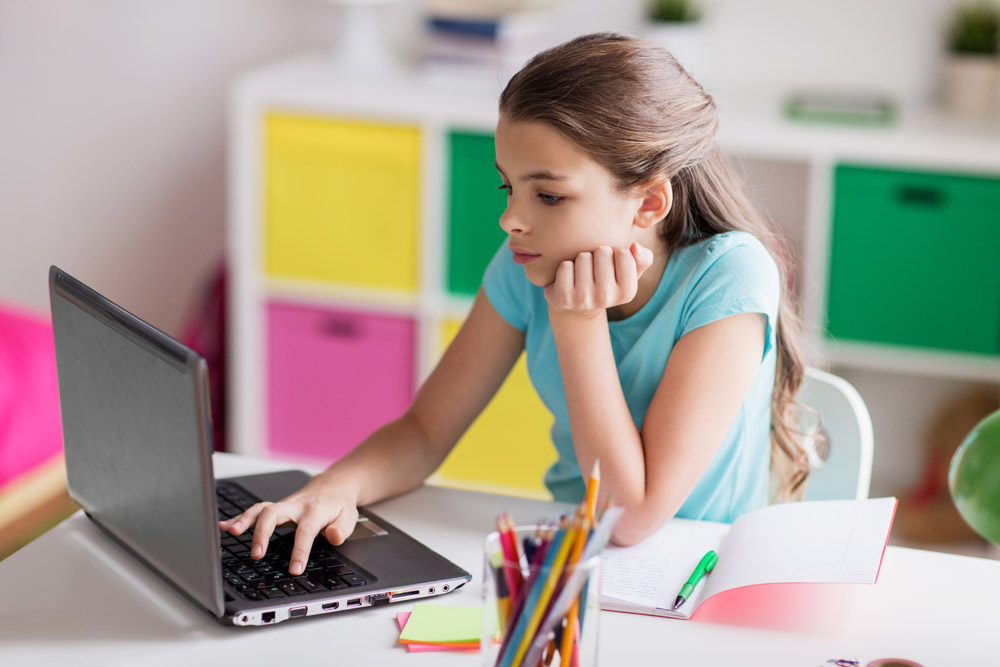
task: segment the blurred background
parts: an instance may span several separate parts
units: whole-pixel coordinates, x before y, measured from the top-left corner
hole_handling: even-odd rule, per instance
[[[0,298],[43,312],[47,309],[46,270],[52,262],[85,276],[99,289],[114,288],[124,307],[136,307],[168,331],[177,332],[196,288],[224,253],[226,108],[230,81],[241,72],[298,51],[331,47],[337,41],[341,6],[316,0],[129,1],[3,0],[0,4],[0,147],[0,219],[4,225],[3,260],[0,264]],[[789,0],[705,0],[702,15],[713,67],[708,87],[749,86],[777,90],[828,84],[872,89],[908,98],[931,100],[936,93],[949,0],[903,0],[816,2]],[[643,30],[644,4],[641,0],[564,0],[555,7],[554,31],[559,37],[601,29]],[[377,8],[386,44],[405,58],[417,52],[426,33],[417,0],[402,0]]]
[[[696,3],[583,0],[233,0],[152,2],[141,0],[0,0],[0,308],[30,322],[0,321],[9,366],[28,374],[22,351],[11,352],[16,326],[27,326],[37,355],[46,356],[47,268],[55,263],[168,333],[206,345],[206,357],[240,337],[241,360],[260,359],[266,323],[246,314],[222,325],[223,266],[233,279],[234,232],[248,217],[233,208],[258,206],[240,160],[253,160],[259,136],[235,126],[263,110],[266,99],[302,98],[289,108],[344,107],[351,118],[365,117],[364,103],[337,96],[338,86],[380,88],[379,99],[370,103],[373,118],[385,117],[387,104],[426,109],[425,99],[463,89],[481,98],[459,124],[485,137],[498,85],[535,49],[590,31],[614,29],[664,40],[719,102],[729,149],[743,163],[762,204],[788,233],[801,263],[798,278],[809,320],[822,328],[825,298],[810,297],[831,261],[811,239],[828,232],[837,146],[848,144],[848,158],[891,170],[969,176],[988,193],[973,210],[987,228],[1000,227],[995,186],[1000,175],[1000,134],[997,53],[986,48],[987,73],[950,75],[952,55],[963,50],[952,33],[960,3],[953,0],[706,0]],[[976,405],[993,406],[1000,381],[1000,350],[963,343],[880,340],[876,346],[819,349],[813,359],[856,385],[873,414],[876,448],[872,495],[894,494],[928,501],[941,494],[941,461],[959,442],[954,411],[979,415]],[[447,321],[431,335],[419,332],[429,318],[460,320],[468,290],[449,287],[428,316],[426,291],[450,269],[417,268],[424,293],[415,300],[397,300],[380,287],[371,292],[316,288],[314,277],[281,273],[270,295],[257,292],[255,268],[235,273],[244,302],[278,308],[335,304],[352,312],[373,303],[379,316],[412,315],[418,352],[404,393],[408,396],[449,334]],[[256,443],[229,449],[317,461],[316,447],[296,451],[267,444],[275,428],[245,417],[257,404],[284,411],[267,397],[266,375],[240,369],[235,381],[256,387],[238,398],[218,380],[230,403],[228,438],[245,436]],[[59,445],[37,444],[29,454],[0,455],[0,489],[49,462]],[[287,92],[309,86],[295,67],[267,69],[304,53],[331,66],[317,81],[323,92]],[[920,544],[967,543],[972,536],[923,527],[955,518],[916,518],[910,536]],[[59,433],[23,423],[20,431],[0,420],[0,447],[10,447],[20,434],[51,442]],[[0,399],[18,392],[17,375],[0,367]],[[955,96],[955,77],[970,79],[980,98]],[[999,303],[987,303],[982,326],[996,334]],[[422,262],[448,263],[443,253],[425,247],[432,237],[423,237]],[[998,285],[963,284],[967,293],[995,295]],[[1000,235],[991,232],[985,245],[996,257]],[[471,24],[487,25],[488,37],[468,33]],[[49,473],[47,489],[59,487],[58,471]],[[0,405],[1,418],[25,411]],[[232,424],[238,399],[244,425]],[[53,372],[44,358],[35,374]],[[52,517],[68,506],[55,502]]]

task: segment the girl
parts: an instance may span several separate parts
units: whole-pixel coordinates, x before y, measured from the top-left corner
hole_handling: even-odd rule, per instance
[[[495,162],[509,203],[499,222],[510,238],[494,256],[466,322],[403,416],[379,429],[341,460],[280,503],[260,503],[219,526],[236,535],[256,525],[251,555],[260,558],[276,525],[298,523],[289,572],[301,574],[314,538],[320,533],[337,545],[353,532],[358,507],[415,488],[438,466],[499,387],[522,351],[526,351],[530,378],[555,419],[551,434],[560,458],[544,479],[557,500],[579,502],[585,489],[581,473],[601,461],[601,493],[626,509],[612,536],[616,544],[640,542],[674,516],[727,522],[769,501],[769,464],[785,497],[800,489],[808,467],[789,433],[789,407],[803,375],[778,268],[762,242],[773,243],[772,233],[735,181],[714,142],[719,119],[713,101],[662,47],[624,35],[605,33],[580,37],[535,56],[508,84],[500,97]]]

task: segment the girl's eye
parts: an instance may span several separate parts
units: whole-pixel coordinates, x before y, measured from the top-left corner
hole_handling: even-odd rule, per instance
[[[497,189],[506,191],[507,196],[510,196],[512,193],[512,187],[509,185],[505,184],[501,184]]]
[[[546,205],[554,205],[559,203],[563,198],[562,196],[551,195],[543,193],[539,193],[538,196]]]

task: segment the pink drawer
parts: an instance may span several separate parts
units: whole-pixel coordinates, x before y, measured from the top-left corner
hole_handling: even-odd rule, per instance
[[[329,462],[339,459],[379,426],[401,415],[412,400],[415,340],[415,325],[412,319],[330,310],[273,302],[268,305],[268,397],[269,447],[272,452],[292,454]]]

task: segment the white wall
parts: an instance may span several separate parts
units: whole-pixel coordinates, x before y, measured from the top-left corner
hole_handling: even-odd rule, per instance
[[[700,0],[703,17],[697,39],[702,42],[710,87],[759,89],[775,92],[798,86],[825,86],[882,90],[906,99],[927,100],[935,95],[938,61],[948,12],[959,0],[743,0]],[[639,33],[643,30],[643,0],[570,0],[562,4],[563,23],[571,30],[616,29]]]
[[[315,0],[0,0],[0,300],[47,311],[46,271],[54,262],[169,332],[176,332],[199,284],[223,254],[225,207],[224,125],[227,84],[236,73],[294,51],[331,44],[339,27],[336,7]],[[712,86],[754,85],[774,89],[802,83],[879,87],[906,96],[927,97],[932,93],[941,13],[949,0],[844,0],[834,3],[811,0],[705,0],[704,38],[712,53]],[[565,35],[604,28],[641,32],[642,0],[563,0],[560,24]],[[419,41],[418,0],[401,0],[383,11],[386,34],[409,53]]]
[[[0,0],[0,300],[47,312],[47,266],[57,264],[169,332],[177,332],[197,286],[223,254],[225,210],[224,128],[227,83],[235,73],[290,52],[323,42],[336,25],[331,7],[309,0],[177,0],[162,2],[128,0]]]
[[[847,88],[855,87],[887,91],[900,97],[926,99],[933,96],[936,84],[938,62],[948,8],[956,4],[954,0],[840,0],[833,2],[814,0],[706,0],[715,10],[708,12],[706,22],[707,40],[720,51],[719,85],[746,85],[774,90],[797,86],[820,85]]]

